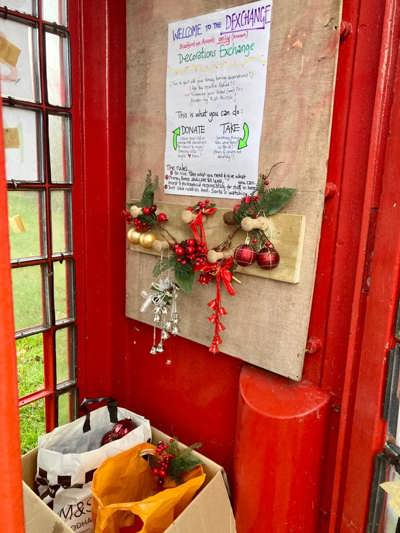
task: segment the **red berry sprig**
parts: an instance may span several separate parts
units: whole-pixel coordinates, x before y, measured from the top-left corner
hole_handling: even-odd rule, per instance
[[[166,478],[168,475],[168,471],[171,460],[176,456],[168,452],[169,446],[170,445],[160,440],[156,448],[156,461],[155,466],[152,467],[152,473],[158,478],[157,483],[160,489],[162,489]],[[174,443],[174,439],[170,439],[170,443]]]
[[[168,217],[166,213],[162,212],[157,214],[157,207],[154,203],[153,205],[149,206],[142,207],[142,213],[134,218],[129,212],[125,212],[126,221],[131,224],[133,224],[137,232],[143,233],[148,231],[158,224],[160,225],[165,223],[168,221]]]
[[[194,239],[188,239],[178,243],[174,244],[172,248],[176,256],[176,261],[181,264],[184,265],[188,264],[192,266],[199,267],[203,265],[207,262],[206,253],[207,253],[207,249],[206,245],[198,242]]]

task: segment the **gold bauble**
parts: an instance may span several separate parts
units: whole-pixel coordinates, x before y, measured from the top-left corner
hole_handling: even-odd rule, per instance
[[[155,234],[150,232],[151,233],[145,233],[140,235],[140,239],[139,241],[140,245],[144,247],[145,248],[152,248],[153,244],[156,239],[156,235]]]
[[[128,230],[127,234],[127,238],[130,243],[134,244],[138,244],[140,240],[141,234],[134,229],[132,228]]]

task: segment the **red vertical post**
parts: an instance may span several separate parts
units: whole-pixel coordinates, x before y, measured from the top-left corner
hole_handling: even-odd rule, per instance
[[[235,511],[238,533],[286,533],[292,531],[312,533],[318,531],[319,505],[321,494],[320,483],[329,415],[328,409],[329,394],[307,381],[297,383],[257,368],[247,365],[242,368],[240,380],[238,417],[234,463],[234,481]]]
[[[16,356],[15,344],[10,259],[8,228],[7,191],[6,187],[2,118],[2,107],[0,102],[0,429],[0,469],[1,473],[0,480],[0,515],[5,528],[11,533],[22,533],[24,529],[22,498],[22,470],[20,456],[20,442]]]

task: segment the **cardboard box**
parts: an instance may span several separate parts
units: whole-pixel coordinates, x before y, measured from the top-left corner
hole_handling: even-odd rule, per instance
[[[164,533],[236,533],[236,526],[227,490],[223,468],[206,457],[194,451],[202,459],[207,477],[205,485],[188,506]],[[36,469],[37,449],[30,451],[22,457],[23,473],[23,485],[26,533],[71,533],[72,531],[33,491]],[[165,440],[170,437],[153,428],[153,441]]]

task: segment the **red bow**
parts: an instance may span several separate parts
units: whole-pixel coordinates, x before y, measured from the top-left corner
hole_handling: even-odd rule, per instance
[[[229,258],[215,263],[207,263],[195,268],[195,270],[201,271],[215,276],[217,285],[217,290],[219,290],[221,281],[224,285],[228,293],[232,296],[236,294],[232,284],[233,275],[231,271],[233,264],[233,258]]]

